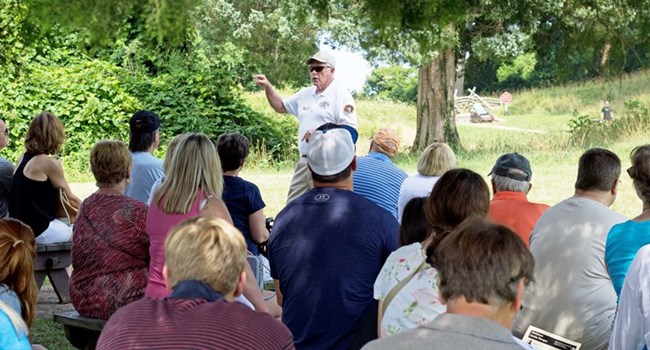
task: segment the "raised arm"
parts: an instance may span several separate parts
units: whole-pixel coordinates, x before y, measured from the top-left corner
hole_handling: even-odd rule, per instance
[[[273,87],[266,77],[263,75],[254,75],[253,78],[254,82],[259,86],[264,88],[266,97],[269,103],[274,110],[279,113],[288,113],[282,102],[282,98]]]

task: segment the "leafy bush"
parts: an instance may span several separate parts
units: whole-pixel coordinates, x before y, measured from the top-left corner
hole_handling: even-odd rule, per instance
[[[416,102],[417,98],[418,73],[416,68],[405,67],[401,66],[389,66],[376,68],[369,77],[364,87],[364,95],[370,97],[375,97],[386,98],[395,101],[410,103]]]

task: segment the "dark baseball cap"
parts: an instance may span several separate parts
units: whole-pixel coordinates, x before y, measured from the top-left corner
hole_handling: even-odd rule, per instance
[[[130,120],[130,128],[131,132],[151,133],[161,127],[160,119],[156,114],[150,111],[140,110],[133,115]]]
[[[532,177],[532,172],[529,161],[524,157],[517,153],[511,153],[509,154],[504,154],[498,158],[489,175],[497,175],[507,177],[516,180],[529,182]]]

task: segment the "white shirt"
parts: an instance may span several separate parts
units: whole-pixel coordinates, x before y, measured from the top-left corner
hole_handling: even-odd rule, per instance
[[[605,241],[611,227],[626,220],[625,216],[614,212],[601,203],[587,198],[574,196],[550,208],[541,216],[530,237],[530,249],[535,261],[535,269],[534,274],[536,282],[529,287],[524,297],[522,309],[517,316],[512,332],[521,338],[530,324],[571,340],[582,343],[582,348],[595,350],[607,348],[616,306],[616,295],[604,261]]]
[[[430,176],[422,175],[418,173],[405,179],[401,186],[398,201],[398,219],[400,223],[405,206],[411,199],[421,197],[428,197],[433,187],[440,177],[441,176]]]
[[[308,148],[307,143],[302,139],[306,132],[310,130],[315,129],[328,122],[352,126],[356,129],[358,125],[355,104],[351,94],[347,89],[333,81],[322,93],[316,93],[316,85],[302,89],[295,94],[283,100],[283,104],[287,112],[296,116],[299,122],[298,141],[298,147],[301,154],[306,156]]]
[[[650,344],[650,245],[646,245],[639,250],[628,271],[622,288],[617,312],[614,325],[610,339],[609,350],[641,350],[646,344]]]

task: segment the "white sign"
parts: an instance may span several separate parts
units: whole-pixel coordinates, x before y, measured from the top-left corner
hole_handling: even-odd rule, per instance
[[[567,339],[552,333],[533,326],[529,326],[522,340],[527,344],[531,345],[534,349],[541,350],[580,350],[581,344]]]

